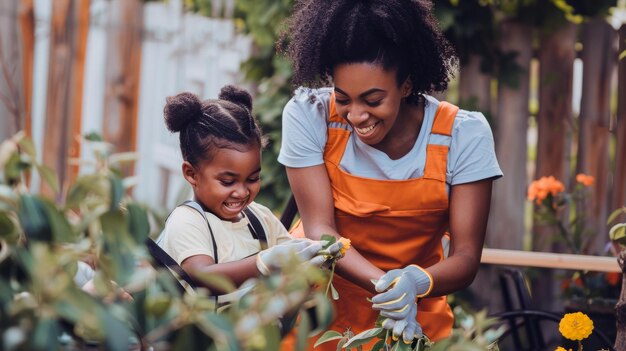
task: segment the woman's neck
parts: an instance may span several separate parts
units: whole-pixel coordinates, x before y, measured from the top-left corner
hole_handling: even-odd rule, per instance
[[[424,117],[424,103],[421,98],[417,105],[408,104],[403,102],[401,106],[396,120],[394,125],[382,141],[373,147],[385,153],[393,160],[399,159],[408,153],[414,146],[419,134]]]

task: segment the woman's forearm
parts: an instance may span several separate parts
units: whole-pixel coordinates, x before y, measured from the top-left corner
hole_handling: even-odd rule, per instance
[[[346,256],[339,260],[337,264],[336,272],[345,279],[375,294],[374,285],[371,281],[373,279],[379,279],[385,272],[380,269],[371,263],[360,254],[357,249],[353,247],[346,252]],[[331,226],[320,225],[307,231],[307,237],[313,240],[320,240],[321,236],[325,234],[332,235],[338,239],[342,236]]]

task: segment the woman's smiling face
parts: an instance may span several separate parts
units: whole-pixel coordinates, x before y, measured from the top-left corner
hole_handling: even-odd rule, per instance
[[[375,146],[383,141],[390,133],[394,126],[399,115],[402,99],[410,94],[410,84],[408,80],[399,86],[395,69],[386,70],[381,66],[374,63],[351,63],[337,65],[333,71],[336,108],[338,114],[344,118],[353,126],[355,133],[361,141],[371,146]]]

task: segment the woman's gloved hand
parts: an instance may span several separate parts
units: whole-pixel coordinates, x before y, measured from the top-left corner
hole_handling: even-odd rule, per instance
[[[414,338],[421,337],[423,333],[421,326],[416,320],[417,308],[416,303],[413,303],[408,309],[407,317],[401,320],[397,320],[389,318],[383,320],[382,325],[384,329],[392,330],[392,336],[395,341],[402,336],[404,343],[408,344],[412,342]]]
[[[416,299],[428,295],[432,287],[432,278],[429,273],[420,267],[415,265],[410,265],[404,268],[392,270],[388,272],[379,279],[375,286],[376,291],[381,293],[373,297],[373,309],[382,311],[379,315],[399,321],[405,319],[410,312],[410,306],[416,303]]]
[[[325,241],[316,241],[305,239],[295,239],[285,243],[268,248],[258,253],[256,263],[259,271],[264,275],[268,275],[273,271],[281,270],[284,265],[287,264],[291,255],[296,255],[302,261],[315,266],[320,267],[326,261],[326,257],[318,252],[324,247]],[[341,242],[336,242],[325,250],[335,256],[340,250],[342,246]]]

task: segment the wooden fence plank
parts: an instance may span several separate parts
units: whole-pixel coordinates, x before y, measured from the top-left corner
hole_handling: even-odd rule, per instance
[[[141,55],[143,24],[143,2],[139,0],[112,0],[110,3],[109,38],[107,42],[107,54],[106,81],[103,134],[105,140],[114,144],[117,151],[135,151],[137,147],[139,94],[141,63]],[[132,168],[124,170],[126,174],[132,173]]]
[[[76,119],[80,112],[80,107],[73,101],[82,94],[82,84],[76,84],[81,77],[83,68],[79,63],[84,62],[85,46],[80,46],[77,39],[82,37],[80,32],[89,30],[83,21],[77,19],[83,6],[89,1],[81,0],[55,0],[52,4],[52,13],[50,35],[45,128],[43,147],[43,162],[57,171],[62,190],[57,196],[58,202],[62,198],[69,176],[67,161],[71,143],[76,142],[75,135],[71,135],[77,130],[76,124],[81,122]],[[52,196],[52,191],[46,184],[42,184],[42,193]]]
[[[498,110],[494,117],[496,149],[499,163],[505,176],[495,182],[490,217],[497,220],[490,221],[486,240],[487,246],[492,247],[514,249],[521,249],[524,229],[523,225],[526,187],[527,134],[529,112],[528,110],[530,61],[532,54],[531,39],[528,33],[531,29],[525,24],[511,19],[501,23],[500,40],[502,52],[517,52],[517,63],[523,70],[519,77],[519,84],[517,88],[500,84],[498,88]]]
[[[19,24],[21,32],[22,46],[21,54],[22,62],[23,94],[24,107],[23,122],[23,126],[24,130],[28,136],[32,135],[32,105],[33,83],[34,51],[35,35],[34,36],[35,26],[34,5],[33,0],[21,0],[19,12]]]
[[[535,178],[539,178],[543,176],[553,176],[565,182],[568,175],[571,136],[573,71],[573,67],[575,56],[575,44],[577,35],[576,26],[570,23],[565,23],[560,27],[551,31],[544,30],[540,35],[540,46],[538,54],[539,64],[539,108],[537,118],[538,140],[537,138]],[[550,309],[555,309],[559,303],[551,299],[558,287],[551,271],[542,276],[534,278],[532,286],[533,296],[537,296],[541,308]],[[532,248],[537,251],[558,252],[558,248],[553,239],[556,232],[551,228],[541,227],[534,225],[532,230],[533,236]]]
[[[616,146],[615,165],[612,184],[613,188],[611,192],[612,196],[611,203],[609,210],[613,210],[626,205],[626,57],[618,62],[618,89],[616,125],[615,130]],[[622,25],[619,31],[619,53],[626,51],[626,25]],[[626,216],[622,216],[621,219],[624,221]]]
[[[609,158],[608,150],[610,115],[610,83],[613,70],[616,64],[615,59],[615,30],[608,24],[604,18],[596,18],[583,25],[582,38],[583,47],[582,56],[584,66],[583,70],[582,93],[577,161],[577,171],[594,176],[596,180],[593,186],[593,193],[585,209],[590,230],[599,234],[594,238],[590,248],[593,252],[600,253],[608,239],[607,234],[606,220],[608,213],[608,188],[609,180],[608,176]]]

